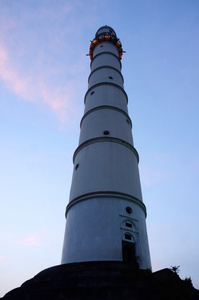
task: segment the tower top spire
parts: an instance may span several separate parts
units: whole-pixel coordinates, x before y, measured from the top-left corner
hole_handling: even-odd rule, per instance
[[[111,33],[116,36],[116,33],[113,29],[113,28],[107,25],[103,25],[105,26],[101,26],[98,30],[97,29],[96,36],[100,34],[100,33],[104,33],[108,32]]]
[[[95,37],[91,42],[89,50],[89,56],[92,61],[93,56],[93,52],[97,44],[104,41],[108,41],[112,43],[117,47],[119,54],[119,58],[122,59],[124,51],[121,43],[115,32],[112,27],[108,26],[109,25],[104,25],[98,29],[95,35]]]

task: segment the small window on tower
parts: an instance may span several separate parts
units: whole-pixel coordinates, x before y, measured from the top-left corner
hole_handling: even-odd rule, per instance
[[[110,132],[107,130],[106,130],[102,133],[105,135],[109,135]]]
[[[77,170],[79,166],[79,163],[77,163],[75,167],[75,170]]]
[[[132,239],[131,235],[126,233],[125,235],[125,239],[130,240]]]
[[[125,225],[127,227],[132,228],[132,223],[130,222],[126,222]]]
[[[126,211],[128,214],[132,214],[132,208],[130,207],[126,207]]]
[[[93,95],[94,93],[94,91],[93,91],[89,94]]]
[[[128,119],[126,119],[126,122],[129,124],[130,123]]]
[[[102,47],[103,47],[103,45],[99,46]]]
[[[111,76],[109,76],[109,79],[113,79],[113,77]]]

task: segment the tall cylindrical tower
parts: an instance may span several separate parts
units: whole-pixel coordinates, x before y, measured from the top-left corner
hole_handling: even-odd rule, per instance
[[[81,124],[79,144],[73,155],[74,168],[69,203],[66,208],[66,225],[62,259],[62,264],[75,262],[98,261],[126,261],[142,269],[151,268],[150,256],[148,242],[145,218],[146,218],[146,208],[143,202],[138,168],[139,156],[133,144],[132,131],[132,125],[127,108],[128,98],[123,86],[123,77],[121,73],[121,60],[123,53],[122,45],[113,29],[108,26],[102,26],[97,32],[90,46],[89,54],[91,61],[91,72],[88,79],[88,89],[84,97],[85,109]]]

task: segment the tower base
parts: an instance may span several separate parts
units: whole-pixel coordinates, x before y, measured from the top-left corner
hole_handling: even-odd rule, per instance
[[[52,267],[44,270],[31,279],[22,284],[22,286],[13,290],[8,293],[1,299],[8,300],[42,300],[46,299],[51,300],[69,300],[91,299],[100,300],[115,300],[119,299],[132,300],[143,300],[151,299],[155,300],[164,299],[179,299],[183,300],[188,299],[199,299],[199,291],[193,288],[191,283],[180,279],[179,276],[168,269],[164,269],[160,271],[153,273],[149,270],[140,270],[135,268],[135,266],[127,263],[114,261],[108,261],[104,262],[89,262],[68,264]]]

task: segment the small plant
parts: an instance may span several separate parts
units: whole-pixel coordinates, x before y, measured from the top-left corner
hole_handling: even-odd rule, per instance
[[[192,287],[193,286],[191,277],[186,277],[184,280],[187,285],[187,286],[191,286]]]
[[[148,273],[152,273],[152,269],[151,268],[147,268],[144,270]]]
[[[178,274],[180,270],[180,268],[179,270],[180,266],[171,266],[171,269],[170,269],[173,273]]]

